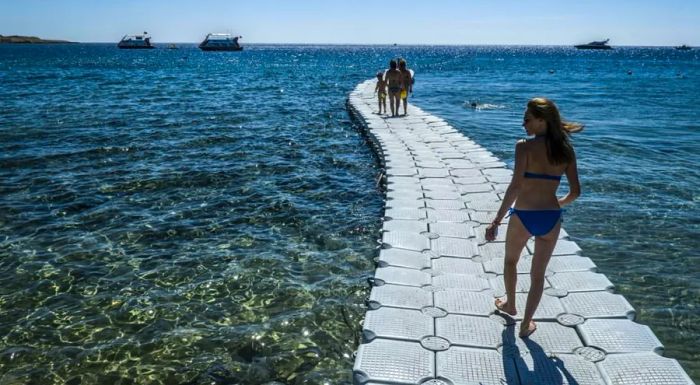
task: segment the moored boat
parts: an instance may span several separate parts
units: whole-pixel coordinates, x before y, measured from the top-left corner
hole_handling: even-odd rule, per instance
[[[612,47],[608,45],[609,39],[607,39],[603,41],[595,41],[585,44],[575,45],[574,47],[578,49],[604,49],[602,50],[612,49]]]
[[[156,47],[150,43],[151,37],[145,32],[141,35],[125,35],[120,41],[117,45],[119,49],[152,49]]]
[[[209,33],[205,38],[199,45],[199,48],[204,51],[239,51],[243,50],[243,48],[238,41],[243,36],[234,36],[230,34],[216,33]]]

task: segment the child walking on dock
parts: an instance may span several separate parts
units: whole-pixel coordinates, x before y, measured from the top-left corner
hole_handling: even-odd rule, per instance
[[[382,112],[382,106],[385,115],[386,113],[386,108],[387,84],[384,78],[384,73],[379,71],[376,75],[377,79],[377,83],[375,89],[375,93],[377,93],[378,101],[378,113],[381,114]]]

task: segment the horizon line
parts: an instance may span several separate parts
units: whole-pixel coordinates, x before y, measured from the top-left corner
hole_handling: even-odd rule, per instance
[[[392,47],[396,46],[411,47],[434,46],[489,46],[534,47],[572,47],[581,43],[560,44],[504,43],[473,43],[469,44],[451,43],[415,43],[411,44],[391,43],[339,43],[317,42],[246,42],[245,45],[316,45],[339,46],[385,46]],[[34,45],[79,44],[116,44],[119,42],[107,41],[72,41],[64,40],[59,43],[3,43],[9,45]],[[625,44],[611,45],[609,47],[638,47],[642,48],[647,47],[656,47],[660,48],[667,47],[675,47],[679,45],[647,45]],[[152,41],[153,45],[162,44],[199,44],[199,41]],[[43,40],[61,40],[63,39],[45,38],[39,38]],[[691,47],[696,47],[695,45],[689,44],[685,44]],[[8,37],[14,35],[3,35],[1,36]]]

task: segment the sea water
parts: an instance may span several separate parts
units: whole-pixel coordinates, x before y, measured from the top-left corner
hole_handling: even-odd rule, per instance
[[[650,326],[666,347],[666,355],[678,359],[694,380],[700,381],[700,271],[699,194],[700,180],[700,66],[698,52],[661,48],[623,47],[608,51],[578,51],[570,47],[247,46],[243,52],[203,53],[191,45],[145,51],[118,50],[112,43],[48,46],[0,46],[0,383],[83,384],[325,384],[348,383],[365,311],[366,279],[373,274],[383,206],[377,161],[345,109],[348,92],[386,66],[391,58],[404,57],[417,75],[411,102],[438,116],[512,165],[514,143],[525,135],[521,126],[525,103],[534,95],[554,98],[566,119],[585,123],[585,131],[574,136],[583,194],[566,212],[565,229],[637,310],[637,321]]]

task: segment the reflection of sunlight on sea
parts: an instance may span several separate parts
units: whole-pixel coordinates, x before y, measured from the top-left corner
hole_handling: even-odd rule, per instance
[[[48,47],[0,47],[0,120],[0,226],[1,230],[0,297],[0,361],[6,381],[20,383],[116,383],[137,378],[144,383],[242,383],[260,382],[349,383],[353,352],[357,345],[367,289],[364,280],[375,269],[372,260],[383,203],[374,183],[377,171],[374,157],[350,121],[344,103],[349,91],[385,66],[386,59],[402,55],[417,72],[413,102],[448,121],[507,162],[512,162],[513,143],[523,135],[521,123],[525,100],[536,95],[552,96],[568,118],[588,124],[585,132],[575,137],[584,191],[581,200],[567,210],[566,229],[637,309],[642,322],[649,323],[666,346],[666,350],[698,378],[700,357],[692,344],[699,315],[687,304],[698,303],[699,272],[692,259],[697,249],[698,133],[697,89],[698,65],[675,52],[627,49],[596,55],[559,47],[382,47],[252,46],[239,53],[204,54],[193,47],[149,52],[118,51],[111,45],[73,45]],[[619,68],[634,68],[632,78]]]

